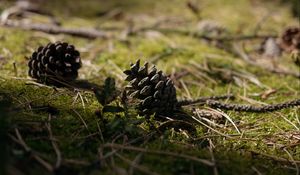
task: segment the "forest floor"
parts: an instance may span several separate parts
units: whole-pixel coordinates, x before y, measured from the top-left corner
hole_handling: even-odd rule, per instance
[[[197,111],[205,110],[214,113],[218,118],[202,118],[193,124],[197,131],[192,133],[174,128],[159,130],[164,122],[151,117],[150,122],[136,112],[131,105],[128,110],[123,111],[123,105],[119,96],[104,108],[98,101],[91,89],[71,88],[59,88],[38,84],[28,76],[28,59],[33,51],[49,42],[64,41],[74,45],[81,53],[82,65],[78,78],[103,87],[106,78],[111,77],[115,79],[116,86],[120,91],[127,85],[123,71],[129,68],[130,63],[140,59],[142,64],[148,62],[172,77],[177,91],[177,98],[182,100],[228,94],[233,94],[236,98],[227,102],[243,104],[260,105],[279,103],[299,98],[300,93],[299,68],[294,64],[290,54],[285,53],[269,56],[262,54],[261,46],[266,37],[279,37],[286,27],[300,25],[291,12],[291,4],[278,1],[241,0],[189,1],[178,0],[142,1],[137,0],[117,1],[106,1],[88,0],[84,1],[52,0],[40,5],[39,10],[50,12],[52,16],[30,13],[12,16],[13,20],[26,24],[39,23],[58,26],[64,28],[93,28],[103,32],[103,36],[92,38],[74,36],[67,34],[50,34],[40,31],[24,30],[20,26],[10,27],[0,24],[0,92],[2,99],[9,99],[12,111],[7,114],[1,113],[7,116],[7,127],[3,121],[0,127],[7,132],[7,144],[1,146],[3,164],[9,174],[32,175],[49,174],[116,174],[120,175],[147,174],[299,174],[300,172],[300,110],[296,107],[273,112],[261,113],[226,111],[195,105],[184,107],[184,110],[192,116],[197,116]],[[0,1],[0,12],[14,6],[14,1]],[[2,149],[5,145],[9,150]]]

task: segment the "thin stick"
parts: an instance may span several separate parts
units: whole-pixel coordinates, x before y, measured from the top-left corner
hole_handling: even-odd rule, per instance
[[[265,35],[260,35],[256,34],[252,35],[241,35],[231,36],[215,37],[209,36],[202,34],[195,34],[196,37],[205,39],[209,40],[224,41],[234,41],[249,40],[260,39],[271,38],[269,37],[275,38],[279,36],[276,35],[271,35],[273,34]]]
[[[44,168],[50,172],[53,172],[54,169],[51,164],[50,164],[41,158],[26,144],[21,135],[18,129],[16,128],[15,127],[15,131],[17,138],[13,137],[15,136],[9,135],[11,139],[17,143],[21,146],[22,146],[25,151],[31,153],[32,158],[42,165]]]
[[[215,100],[228,99],[232,99],[235,97],[231,94],[227,94],[229,95],[214,96],[208,97],[203,97],[193,100],[185,100],[179,101],[177,105],[180,106],[184,106],[200,103],[205,102],[209,100]]]
[[[136,147],[130,146],[126,146],[118,144],[109,143],[104,145],[103,146],[103,147],[107,147],[114,148],[123,149],[125,150],[136,151],[151,154],[157,154],[162,155],[175,157],[182,158],[189,160],[190,160],[204,164],[208,166],[214,166],[214,163],[208,160],[203,159],[199,159],[199,158],[183,154],[179,154],[172,152],[162,151],[152,150]]]
[[[291,162],[289,159],[278,157],[271,155],[255,151],[252,150],[251,152],[255,154],[258,154],[268,158],[270,158],[274,160],[282,162],[286,162],[300,164],[300,160],[295,160]]]
[[[109,38],[109,35],[106,33],[105,32],[93,29],[82,28],[78,29],[70,28],[66,28],[54,25],[42,24],[38,24],[34,23],[28,24],[16,21],[10,20],[8,20],[1,26],[13,28],[18,28],[26,30],[39,31],[51,34],[65,34],[80,37],[91,39],[101,38],[105,39]]]
[[[82,96],[80,92],[78,90],[78,94],[82,103],[82,104],[84,111],[86,110],[84,101]]]
[[[295,166],[297,173],[296,171],[296,175],[299,175],[299,171],[300,173],[299,168],[299,167],[297,163],[295,161],[293,157],[289,151],[285,148],[283,150],[287,153],[290,158],[292,162]]]
[[[51,143],[54,150],[56,154],[57,158],[55,166],[55,169],[59,169],[61,165],[62,161],[62,155],[55,140],[56,140],[53,136],[52,130],[51,127],[51,122],[50,124],[51,118],[51,114],[49,114],[48,121],[46,124],[46,127],[48,131]]]
[[[260,35],[258,34],[242,35],[222,36],[208,36],[207,34],[199,33],[195,31],[184,30],[171,28],[166,28],[158,27],[157,25],[153,25],[153,26],[144,27],[136,30],[130,34],[132,35],[149,30],[155,30],[160,32],[166,34],[174,33],[187,36],[192,36],[192,37],[204,39],[212,41],[237,41],[248,40],[263,39],[273,37],[271,38],[276,38],[279,36],[275,34]]]
[[[214,112],[223,116],[231,123],[239,134],[241,134],[241,132],[237,126],[234,122],[230,117],[228,117],[230,116],[225,113],[221,111],[220,111],[210,108],[210,110],[214,111]]]
[[[136,164],[136,162],[134,162],[124,157],[117,153],[115,153],[115,155],[125,162],[127,163],[133,167],[146,174],[151,175],[157,175],[159,174],[155,172],[151,172],[153,171],[148,169],[148,168],[141,165]]]
[[[143,153],[139,153],[134,159],[132,162],[130,167],[128,171],[129,171],[128,174],[131,175],[136,174],[134,172],[135,166],[133,166],[139,164],[143,155]]]
[[[299,127],[286,117],[282,114],[280,112],[276,112],[276,114],[277,114],[281,117],[287,122],[291,125],[297,130],[300,131],[300,127]]]
[[[87,124],[81,115],[74,109],[71,110],[79,117],[81,121],[84,125],[84,126],[89,133],[90,134],[92,133],[90,131]]]
[[[13,62],[13,65],[15,77],[18,77],[18,72],[16,64],[16,62]]]
[[[101,152],[101,154],[99,154],[100,161],[104,160],[109,157],[113,156],[118,150],[113,150],[113,151],[106,154],[107,155],[102,155],[103,151],[103,145],[101,145],[99,149]],[[136,138],[129,142],[124,145],[132,144],[140,140],[141,139],[147,139],[145,140],[150,139],[147,137],[151,137],[154,136],[157,132],[155,131],[153,132],[149,133],[151,134],[146,135],[146,137],[144,136]]]
[[[299,106],[300,106],[300,99],[296,99],[296,100],[289,101],[287,102],[270,105],[258,106],[247,105],[233,104],[223,103],[218,101],[210,100],[206,101],[206,103],[209,107],[222,109],[227,110],[241,111],[248,112],[270,112],[279,110],[292,107]]]
[[[219,175],[218,170],[216,164],[215,155],[214,157],[213,148],[214,146],[210,138],[209,140],[210,146],[208,148],[211,155],[211,159],[213,163],[214,161],[215,165],[213,168],[214,175]]]
[[[196,117],[192,116],[193,119],[200,124],[208,128],[216,133],[221,135],[227,138],[233,138],[231,136],[224,134],[217,130],[209,126],[196,118]],[[197,111],[196,113],[198,116],[199,117],[201,117]]]

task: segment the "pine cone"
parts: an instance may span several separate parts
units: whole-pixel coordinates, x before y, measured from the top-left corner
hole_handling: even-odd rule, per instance
[[[295,51],[300,51],[300,27],[288,27],[283,33],[280,39],[280,45],[283,50],[290,53],[290,52]]]
[[[81,66],[80,53],[76,50],[74,46],[64,42],[58,42],[54,43],[48,43],[45,47],[41,46],[36,50],[38,51],[33,52],[28,63],[29,69],[29,76],[36,79],[41,83],[57,85],[61,85],[61,81],[62,82],[70,81],[76,79],[78,75],[78,70]]]
[[[300,50],[298,51],[293,51],[291,55],[293,61],[296,65],[300,67]]]
[[[127,76],[126,81],[129,81],[130,86],[128,86],[127,90],[131,98],[139,99],[139,103],[137,108],[140,115],[151,115],[155,113],[157,115],[168,115],[172,114],[176,107],[177,102],[176,95],[176,90],[171,79],[165,75],[164,75],[162,71],[157,71],[156,67],[154,66],[148,70],[148,65],[147,61],[141,68],[140,65],[140,59],[135,64],[131,64],[130,70],[125,70],[124,72]]]

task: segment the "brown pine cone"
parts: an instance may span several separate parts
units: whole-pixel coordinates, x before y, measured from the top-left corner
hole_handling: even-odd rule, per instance
[[[283,33],[280,39],[280,47],[285,51],[289,53],[291,53],[293,51],[300,51],[300,27],[288,27]]]
[[[165,75],[162,71],[157,71],[155,66],[151,67],[148,71],[148,65],[147,61],[143,66],[140,66],[140,59],[135,64],[131,64],[131,69],[123,71],[127,76],[126,81],[129,81],[130,86],[127,88],[128,94],[129,92],[131,98],[138,99],[139,103],[137,108],[140,115],[150,115],[154,114],[161,115],[169,115],[173,113],[177,103],[176,94],[176,90],[171,79]]]
[[[74,46],[64,42],[57,42],[55,43],[50,43],[45,46],[40,46],[37,51],[33,52],[28,63],[29,69],[29,76],[36,79],[39,82],[47,84],[58,85],[62,85],[62,84],[76,79],[78,75],[78,70],[81,66],[80,53],[76,50]]]

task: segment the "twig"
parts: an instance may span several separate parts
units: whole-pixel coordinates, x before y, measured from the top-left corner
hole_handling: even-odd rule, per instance
[[[82,106],[85,112],[85,110],[86,110],[84,101],[82,96],[79,90],[78,93],[78,94],[80,98],[82,105]]]
[[[239,134],[241,134],[241,132],[239,128],[238,127],[230,117],[225,113],[211,108],[210,110],[211,110],[216,113],[220,115],[225,117],[234,127]]]
[[[105,161],[105,159],[114,155],[118,150],[113,150],[113,151],[108,153],[104,155],[103,154],[103,150],[104,146],[102,144],[99,149],[99,160],[100,162]],[[123,146],[135,143],[141,140],[141,139],[146,140],[147,140],[151,137],[155,135],[157,132],[155,131],[153,132],[152,132],[149,134],[148,135],[136,138],[131,141],[126,143],[127,144],[123,144],[125,145]],[[121,149],[120,147],[119,151]]]
[[[214,162],[216,164],[215,155],[214,157],[213,148],[214,147],[212,142],[210,138],[209,141],[210,146],[208,148],[211,155],[211,159],[213,163]],[[219,175],[217,167],[217,165],[215,165],[213,168],[214,175]]]
[[[263,175],[256,167],[252,166],[251,169],[257,173],[257,175]]]
[[[91,164],[87,161],[83,160],[69,159],[64,159],[63,162],[65,164],[72,164],[78,166],[87,166]]]
[[[51,143],[54,150],[56,154],[57,158],[55,166],[55,169],[59,169],[61,165],[62,161],[62,156],[57,144],[56,141],[53,140],[57,140],[53,137],[51,126],[51,122],[50,124],[51,118],[51,114],[49,114],[48,121],[46,124],[46,127],[48,131]]]
[[[276,112],[276,114],[277,114],[287,122],[291,125],[297,130],[300,131],[300,127],[299,127],[286,117],[281,113],[280,112]]]
[[[164,132],[167,128],[175,128],[173,129],[178,130],[180,129],[185,130],[191,133],[191,134],[196,133],[196,129],[195,126],[194,126],[190,123],[185,121],[179,120],[169,120],[171,121],[167,121],[162,124],[157,128],[160,132]]]
[[[199,103],[205,102],[209,100],[214,100],[229,99],[233,99],[234,97],[234,95],[230,94],[226,95],[216,96],[207,97],[203,97],[193,100],[183,100],[178,102],[177,106],[184,106],[191,105]]]
[[[201,121],[196,118],[197,117],[192,116],[192,120],[193,119],[200,124],[208,128],[218,134],[227,138],[233,138],[229,135],[225,135],[227,134],[222,133],[219,131],[213,128]],[[195,112],[199,118],[201,117],[198,111]]]
[[[99,123],[97,119],[96,121],[97,127],[98,128],[98,132],[100,136],[101,141],[104,143],[105,141],[104,140],[104,136],[103,136],[101,128]]]
[[[31,154],[31,157],[39,163],[47,170],[50,172],[53,172],[54,169],[51,164],[50,164],[37,155],[25,142],[22,137],[18,129],[16,128],[15,127],[15,131],[17,138],[13,137],[15,136],[9,135],[12,140],[17,143],[21,146],[22,146],[25,151]]]
[[[156,173],[148,169],[148,168],[141,165],[139,165],[132,161],[124,157],[117,153],[115,153],[115,155],[125,162],[129,164],[133,167],[146,174],[151,175],[158,175],[158,173]]]
[[[186,70],[184,70],[180,72],[175,72],[175,73],[171,75],[171,78],[174,82],[176,79],[176,81],[180,79],[185,76],[190,74],[190,72]]]
[[[87,124],[81,115],[74,109],[71,110],[79,117],[81,121],[84,125],[84,126],[89,133],[90,134],[92,133],[90,131]]]
[[[16,62],[13,62],[13,65],[15,77],[18,77],[18,72],[16,64]]]
[[[78,29],[70,28],[66,28],[58,26],[45,24],[39,24],[35,23],[27,24],[27,23],[10,20],[8,20],[3,23],[2,26],[7,27],[25,29],[23,30],[28,30],[39,31],[51,34],[65,34],[80,37],[91,39],[101,38],[106,39],[110,37],[108,34],[102,31],[97,30],[93,29],[82,28]]]
[[[241,111],[248,112],[270,112],[279,110],[292,107],[299,106],[300,106],[300,99],[296,99],[296,100],[289,101],[287,102],[270,105],[258,106],[245,105],[235,104],[231,104],[223,103],[218,101],[210,100],[206,101],[206,104],[211,107],[213,108],[217,108],[227,110]]]
[[[279,157],[263,153],[252,150],[251,152],[255,154],[258,154],[263,156],[277,161],[284,162],[293,163],[300,164],[300,160],[295,160],[291,162],[289,159]]]
[[[214,163],[208,160],[202,159],[184,154],[179,154],[172,152],[163,151],[151,150],[137,147],[129,146],[124,146],[124,145],[108,143],[108,144],[103,145],[103,147],[107,147],[114,148],[123,149],[125,150],[136,151],[151,154],[157,154],[162,155],[175,157],[182,158],[189,160],[190,160],[201,163],[208,166],[214,166]]]
[[[298,174],[300,173],[298,164],[296,163],[293,157],[289,151],[285,148],[283,150],[287,153],[290,158],[292,162],[295,166],[297,173],[296,171],[296,175],[300,175]]]
[[[273,73],[284,75],[288,75],[293,76],[297,78],[300,78],[300,73],[298,72],[289,71],[280,69],[277,69],[269,67],[265,67],[261,66],[263,68]]]
[[[224,41],[222,42],[229,41],[237,41],[248,40],[263,39],[271,37],[275,38],[279,36],[276,35],[270,35],[272,34],[266,35],[257,35],[259,34],[251,35],[241,35],[223,36],[210,36],[206,34],[195,32],[197,31],[190,31],[174,29],[164,28],[154,28],[151,30],[156,30],[163,33],[173,33],[190,36],[197,38],[204,39],[211,41]],[[146,30],[145,28],[144,30]]]
[[[229,36],[225,36],[215,37],[209,36],[202,34],[195,34],[195,37],[201,38],[209,40],[222,41],[234,41],[251,40],[260,39],[271,38],[269,37],[275,38],[279,36],[276,35],[271,35],[273,34],[265,35],[260,35],[256,34],[252,35],[241,35]]]
[[[103,39],[109,38],[109,35],[105,32],[93,29],[89,29],[83,28],[81,29],[65,28],[55,25],[42,24],[34,23],[28,23],[20,21],[14,20],[9,19],[12,15],[24,12],[25,11],[21,9],[13,6],[14,7],[8,8],[9,9],[3,11],[0,17],[0,25],[6,27],[16,28],[20,28],[26,30],[40,31],[43,32],[53,34],[66,34],[74,36],[82,37],[91,39],[100,38],[105,38]]]
[[[132,35],[136,35],[141,32],[144,32],[150,30],[155,30],[165,34],[168,34],[175,33],[179,35],[187,36],[191,36],[191,37],[203,39],[211,41],[220,41],[218,42],[233,41],[252,40],[270,38],[270,37],[275,38],[279,37],[278,36],[277,34],[257,34],[241,35],[221,36],[210,36],[204,33],[200,33],[196,31],[190,30],[186,30],[173,28],[169,28],[159,27],[165,22],[163,21],[159,21],[154,24],[150,26],[142,27],[134,30],[129,34]]]
[[[128,173],[129,175],[133,175],[134,173],[135,166],[134,165],[138,164],[140,162],[143,155],[143,153],[139,153],[134,159],[132,162],[130,167],[128,171],[130,171]]]

